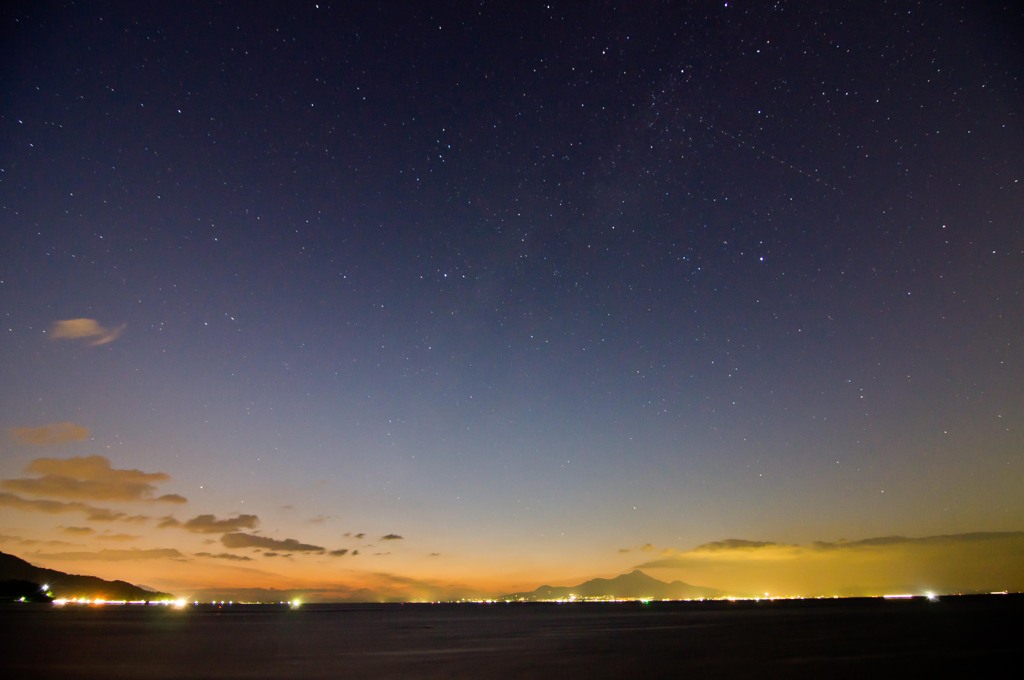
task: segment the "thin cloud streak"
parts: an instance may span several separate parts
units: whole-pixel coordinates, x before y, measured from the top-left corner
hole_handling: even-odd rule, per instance
[[[208,552],[200,552],[194,554],[198,557],[205,557],[215,559],[234,561],[252,561],[252,558],[247,556],[241,556],[229,553],[218,553],[216,554]]]
[[[172,548],[158,548],[156,549],[105,549],[97,551],[72,551],[56,553],[38,553],[34,556],[41,559],[47,559],[73,561],[105,561],[116,562],[142,560],[156,560],[167,559],[180,560],[186,558],[181,552]]]
[[[150,518],[143,515],[133,515],[87,504],[80,502],[69,502],[44,499],[26,499],[12,493],[0,492],[0,507],[6,507],[24,511],[37,512],[48,514],[58,514],[78,512],[84,513],[89,520],[102,522],[123,521],[144,521]]]
[[[224,546],[230,548],[260,548],[274,551],[323,553],[326,549],[320,546],[302,543],[293,538],[277,539],[239,532],[225,534],[221,540]]]

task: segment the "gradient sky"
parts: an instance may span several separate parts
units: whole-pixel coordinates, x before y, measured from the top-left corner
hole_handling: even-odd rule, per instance
[[[302,3],[29,2],[4,5],[0,46],[0,315],[0,548],[43,566],[134,581],[184,594],[278,587],[408,597],[510,592],[644,568],[655,576],[740,592],[828,593],[843,588],[1024,589],[1024,132],[1022,7],[1012,2]]]

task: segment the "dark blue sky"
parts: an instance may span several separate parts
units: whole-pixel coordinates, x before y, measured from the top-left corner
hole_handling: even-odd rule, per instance
[[[676,551],[729,536],[797,542],[886,535],[1018,530],[1024,518],[1024,353],[1024,195],[1020,7],[1000,2],[758,3],[201,3],[18,3],[3,10],[0,135],[0,312],[3,316],[0,424],[13,429],[72,421],[90,432],[87,440],[57,451],[9,442],[0,471],[13,480],[37,457],[104,455],[115,469],[164,470],[167,491],[189,497],[189,513],[259,514],[263,534],[335,548],[356,533],[404,535],[373,569],[466,581],[481,571],[508,580],[624,569],[641,545]],[[20,509],[0,522],[4,535],[60,530],[69,520]],[[135,531],[138,550],[174,543],[158,531]]]

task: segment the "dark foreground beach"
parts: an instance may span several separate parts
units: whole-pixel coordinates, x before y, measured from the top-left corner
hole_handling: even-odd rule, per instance
[[[189,606],[179,611],[166,607],[9,605],[0,608],[0,666],[4,678],[506,678],[815,677],[924,677],[931,673],[977,675],[1019,663],[1020,625],[1024,596],[981,596],[902,601],[857,600],[730,603],[411,605],[310,605],[293,610],[283,606]]]

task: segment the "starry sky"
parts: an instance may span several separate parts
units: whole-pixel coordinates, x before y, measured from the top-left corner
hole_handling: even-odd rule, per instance
[[[43,566],[130,580],[185,594],[298,588],[325,597],[434,597],[509,592],[632,570],[738,592],[830,593],[840,588],[1024,589],[1024,131],[1022,8],[1014,2],[304,2],[34,2],[5,4],[2,16],[0,128],[0,548]]]

